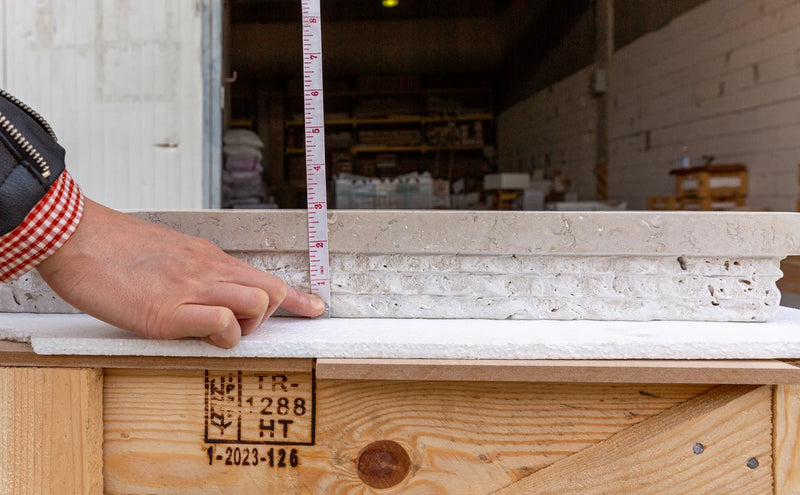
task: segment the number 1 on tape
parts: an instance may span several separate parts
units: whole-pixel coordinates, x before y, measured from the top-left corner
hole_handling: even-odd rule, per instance
[[[320,0],[302,0],[303,58],[306,167],[309,251],[311,292],[323,299],[327,305],[326,314],[330,316],[330,272],[328,238],[325,149],[325,139],[323,94]]]

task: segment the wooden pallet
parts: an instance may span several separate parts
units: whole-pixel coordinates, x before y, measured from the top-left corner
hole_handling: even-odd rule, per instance
[[[0,474],[0,493],[163,494],[400,494],[640,494],[788,494],[800,491],[800,386],[800,369],[791,361],[510,361],[235,359],[36,356],[26,344],[0,343]]]
[[[746,197],[748,193],[748,178],[746,165],[741,164],[722,164],[718,165],[710,165],[685,169],[675,169],[669,172],[676,177],[676,194],[679,199],[684,197],[713,198]]]

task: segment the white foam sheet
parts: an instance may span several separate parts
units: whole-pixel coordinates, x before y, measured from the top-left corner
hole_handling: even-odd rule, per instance
[[[661,321],[642,322],[610,321],[435,320],[410,319],[320,319],[272,318],[232,350],[222,350],[195,339],[160,341],[144,339],[84,315],[22,314],[0,314],[0,339],[29,341],[38,354],[233,357],[500,359],[747,359],[800,358],[800,310],[781,307],[774,318],[764,323]]]

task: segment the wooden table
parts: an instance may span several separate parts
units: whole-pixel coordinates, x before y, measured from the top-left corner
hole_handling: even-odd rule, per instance
[[[206,494],[440,494],[787,494],[800,492],[800,386],[800,367],[793,361],[528,361],[390,360],[40,356],[26,344],[0,341],[0,493]]]

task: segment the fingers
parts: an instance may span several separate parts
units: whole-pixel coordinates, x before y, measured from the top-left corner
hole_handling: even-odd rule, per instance
[[[282,279],[249,267],[248,285],[232,282],[215,282],[204,287],[192,303],[180,306],[180,311],[176,312],[171,333],[181,336],[190,336],[201,337],[207,342],[219,347],[230,348],[238,344],[241,336],[249,334],[280,307],[302,316],[319,316],[325,310],[325,304],[321,299],[288,286]]]
[[[270,317],[283,302],[287,294],[289,287],[284,281],[268,274],[264,274],[269,280],[269,288],[268,288],[270,296],[269,306],[262,321]]]
[[[183,304],[174,311],[170,321],[164,322],[169,331],[167,338],[190,337],[198,337],[215,346],[228,349],[234,347],[239,343],[241,336],[251,332],[278,307],[279,302],[273,302],[263,290],[231,284],[218,284],[206,293],[206,304]],[[279,290],[276,294],[278,300],[283,302],[282,306],[295,313],[306,316],[317,316],[324,311],[324,302],[316,296],[310,295],[283,284],[283,294]]]
[[[298,315],[312,317],[321,315],[325,309],[325,304],[319,297],[311,295],[290,287],[280,278],[233,259],[238,263],[228,266],[227,281],[209,282],[190,303],[182,306],[183,311],[175,316],[177,323],[173,332],[180,336],[190,336],[201,337],[205,341],[221,348],[231,348],[238,344],[241,336],[250,334],[265,320],[281,307]]]
[[[165,328],[169,328],[169,334],[164,336],[168,338],[193,337],[199,337],[209,343],[222,348],[231,348],[237,345],[241,336],[241,328],[233,312],[228,308],[216,306],[208,306],[196,304],[184,304],[175,309],[170,320],[165,322]]]
[[[269,311],[272,306],[278,307],[283,295],[274,290],[270,294],[258,287],[250,287],[234,283],[222,282],[217,282],[208,285],[201,292],[195,303],[211,306],[218,306],[228,308],[232,311],[240,326],[242,335],[248,335],[269,315],[275,310]]]
[[[240,270],[234,275],[234,279],[237,283],[253,287],[259,287],[269,295],[269,306],[264,316],[264,320],[272,315],[279,306],[298,315],[302,316],[315,317],[321,315],[325,309],[325,303],[318,297],[298,290],[286,284],[282,279],[254,268],[244,263]]]

